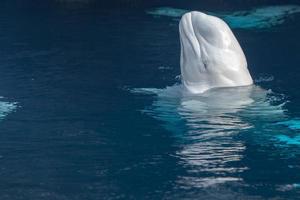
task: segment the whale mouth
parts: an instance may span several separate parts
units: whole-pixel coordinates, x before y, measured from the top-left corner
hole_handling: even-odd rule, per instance
[[[181,62],[180,60],[182,80],[185,87],[192,93],[201,93],[211,88],[218,87],[229,87],[251,85],[253,82],[251,77],[247,68],[247,62],[244,54],[239,44],[234,35],[226,23],[219,18],[199,12],[194,11],[185,14],[181,19],[179,27],[181,48]]]

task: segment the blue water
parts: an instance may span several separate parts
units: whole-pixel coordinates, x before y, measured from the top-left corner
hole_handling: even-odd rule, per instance
[[[297,9],[300,3],[296,1],[266,1],[262,3],[247,1],[211,1],[207,2],[191,1],[138,1],[114,0],[109,2],[88,0],[43,0],[2,0],[0,4],[0,131],[0,199],[69,199],[227,199],[300,199],[300,76],[299,55],[300,15]],[[174,16],[149,14],[149,11],[167,7],[185,10],[201,10],[227,18],[247,57],[250,72],[255,80],[255,86],[232,88],[213,89],[204,94],[195,96],[183,94],[180,85],[178,15]],[[283,7],[269,7],[279,5]]]

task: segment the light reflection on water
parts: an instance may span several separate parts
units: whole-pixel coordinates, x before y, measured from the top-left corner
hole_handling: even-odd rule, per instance
[[[160,90],[158,89],[136,89],[134,92],[151,94],[151,92],[157,95],[156,99],[150,107],[146,108],[143,112],[163,122],[166,129],[171,130],[180,142],[180,149],[175,153],[180,161],[180,165],[187,171],[187,175],[178,177],[177,183],[182,187],[186,188],[199,187],[201,188],[233,181],[238,182],[243,181],[241,173],[248,169],[248,166],[244,165],[242,161],[246,147],[245,142],[237,136],[243,132],[254,128],[256,122],[271,124],[286,119],[287,117],[284,112],[282,99],[276,98],[272,93],[257,86],[212,89],[200,95],[192,96],[184,92],[180,85],[179,85]]]

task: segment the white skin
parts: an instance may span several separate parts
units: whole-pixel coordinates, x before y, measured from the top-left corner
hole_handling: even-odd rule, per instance
[[[185,14],[181,19],[179,27],[181,47],[181,59],[180,63],[182,80],[183,84],[188,91],[195,94],[204,92],[209,89],[217,87],[227,87],[244,86],[253,84],[253,81],[247,67],[247,62],[244,54],[237,40],[231,30],[225,22],[219,18],[202,13],[193,11]]]

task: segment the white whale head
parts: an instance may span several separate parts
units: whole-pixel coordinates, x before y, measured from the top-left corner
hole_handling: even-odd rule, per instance
[[[181,76],[183,84],[187,90],[193,93],[201,93],[211,88],[220,87],[231,87],[249,85],[253,84],[253,81],[247,67],[247,62],[244,54],[237,40],[231,30],[225,22],[219,18],[199,12],[194,11],[185,14],[181,19],[179,27],[181,46],[181,58],[180,62],[181,68]]]

